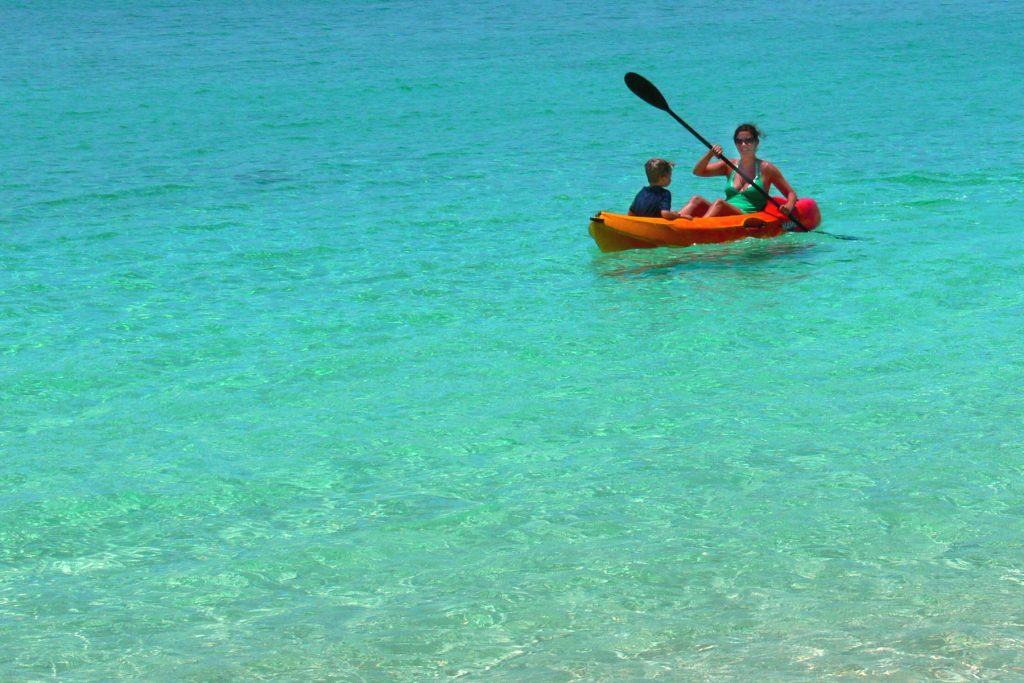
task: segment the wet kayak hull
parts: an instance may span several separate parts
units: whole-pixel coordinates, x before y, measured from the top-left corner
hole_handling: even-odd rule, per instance
[[[638,217],[601,211],[590,220],[589,233],[602,251],[607,252],[668,246],[683,247],[701,244],[717,244],[749,238],[770,238],[798,229],[794,222],[780,213],[774,206],[770,205],[765,211],[749,214],[708,218],[680,219],[670,221],[659,218]],[[796,217],[807,227],[812,229],[820,223],[820,213],[813,199],[806,198],[798,200]]]

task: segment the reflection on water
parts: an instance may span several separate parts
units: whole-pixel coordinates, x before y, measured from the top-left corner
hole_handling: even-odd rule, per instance
[[[746,240],[722,245],[699,246],[684,248],[661,248],[653,250],[638,250],[617,253],[613,256],[601,255],[594,259],[600,275],[607,277],[625,278],[676,277],[697,271],[720,270],[748,270],[774,260],[790,260],[809,255],[821,246],[813,242],[768,240]]]

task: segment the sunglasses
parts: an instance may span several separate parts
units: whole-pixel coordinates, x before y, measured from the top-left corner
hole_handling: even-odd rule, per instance
[[[734,138],[734,142],[737,144],[753,144],[757,143],[758,139],[751,137],[746,138]]]

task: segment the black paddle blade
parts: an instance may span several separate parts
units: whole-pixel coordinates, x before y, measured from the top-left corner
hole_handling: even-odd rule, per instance
[[[625,73],[624,81],[628,88],[637,96],[649,104],[657,108],[670,113],[671,111],[667,102],[657,87],[644,77],[634,72]]]

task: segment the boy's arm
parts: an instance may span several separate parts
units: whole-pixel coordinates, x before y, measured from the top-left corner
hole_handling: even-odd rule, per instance
[[[666,189],[661,197],[661,207],[660,216],[666,220],[674,220],[679,217],[678,213],[671,210],[671,193]]]

